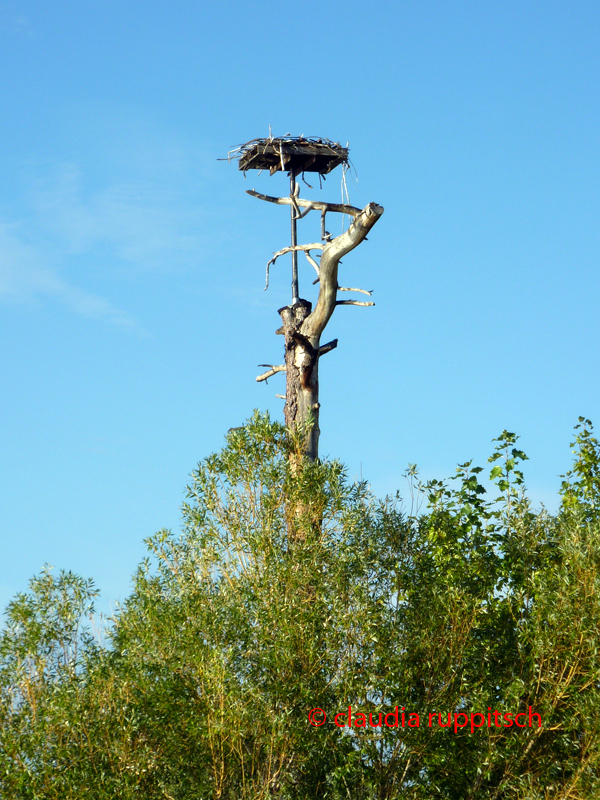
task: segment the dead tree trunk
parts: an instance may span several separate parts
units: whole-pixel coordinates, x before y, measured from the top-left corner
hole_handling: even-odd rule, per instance
[[[311,312],[312,304],[305,300],[299,300],[296,304],[278,309],[283,323],[279,331],[285,338],[286,402],[284,408],[286,425],[291,429],[304,425],[318,409],[314,407],[318,402],[318,379],[317,374],[318,360],[310,343],[301,332],[302,326]]]
[[[324,233],[325,214],[332,211],[350,214],[354,219],[348,229],[336,238],[317,243],[289,247],[275,253],[267,266],[267,286],[269,266],[280,256],[291,251],[302,251],[317,271],[319,286],[318,300],[314,312],[309,301],[303,300],[279,310],[284,325],[276,332],[285,335],[285,365],[273,366],[256,380],[261,381],[280,371],[286,371],[286,401],[284,409],[286,425],[293,430],[300,430],[305,438],[305,455],[313,461],[318,457],[319,425],[319,397],[318,366],[319,358],[337,346],[337,339],[321,346],[320,342],[322,334],[337,305],[373,306],[373,302],[338,301],[338,291],[357,291],[369,294],[366,290],[341,288],[338,283],[338,267],[341,258],[360,244],[383,213],[384,208],[372,202],[362,210],[351,206],[307,201],[298,197],[272,198],[250,190],[251,195],[270,202],[295,205],[299,219],[313,209],[322,211],[322,229]],[[310,255],[310,250],[322,249],[320,265]],[[299,208],[307,209],[301,214]]]

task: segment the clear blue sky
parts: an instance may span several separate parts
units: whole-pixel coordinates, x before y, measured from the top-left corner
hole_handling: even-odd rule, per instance
[[[374,290],[375,309],[338,308],[325,334],[341,343],[321,364],[321,452],[344,460],[351,476],[362,472],[378,494],[404,489],[403,470],[417,461],[425,478],[453,475],[456,463],[471,458],[483,464],[502,428],[520,433],[531,497],[555,510],[560,474],[569,467],[571,431],[580,414],[600,423],[599,316],[600,188],[600,7],[597,2],[417,0],[390,3],[215,3],[115,0],[1,0],[0,5],[0,309],[1,339],[0,606],[47,563],[96,578],[106,605],[128,595],[131,575],[145,552],[142,539],[163,527],[178,528],[187,476],[199,460],[222,445],[224,433],[260,408],[282,418],[283,375],[257,385],[258,363],[279,363],[283,352],[276,309],[289,301],[289,262],[277,262],[269,292],[263,292],[265,264],[271,253],[289,242],[288,211],[249,198],[244,188],[286,193],[286,177],[243,175],[220,158],[234,145],[268,133],[318,135],[349,143],[359,181],[348,183],[352,204],[379,202],[386,212],[364,245],[343,260],[343,283]],[[340,170],[312,195],[336,202],[340,196]],[[300,241],[318,239],[318,216],[301,222]],[[301,263],[301,288],[312,281],[311,268]]]

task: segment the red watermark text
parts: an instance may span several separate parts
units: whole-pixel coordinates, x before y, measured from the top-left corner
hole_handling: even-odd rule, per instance
[[[533,707],[528,706],[527,710],[516,714],[494,710],[489,706],[485,712],[441,712],[435,711],[420,715],[415,712],[408,712],[405,707],[397,707],[387,713],[381,711],[368,713],[354,710],[349,705],[347,710],[333,715],[333,724],[339,728],[420,728],[423,720],[423,727],[436,728],[451,728],[456,732],[460,729],[467,728],[472,732],[480,728],[509,728],[514,726],[521,728],[542,727],[542,719],[539,713],[534,712]],[[314,727],[320,727],[327,722],[327,714],[322,708],[314,708],[309,712],[308,721]]]

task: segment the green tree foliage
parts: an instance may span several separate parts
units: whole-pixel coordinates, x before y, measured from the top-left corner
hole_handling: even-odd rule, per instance
[[[365,483],[351,483],[338,461],[311,463],[300,458],[299,443],[279,425],[257,414],[242,428],[229,432],[224,450],[202,461],[191,477],[181,535],[163,531],[148,540],[149,558],[139,567],[131,596],[115,618],[104,647],[79,628],[90,609],[94,586],[72,575],[44,573],[8,607],[6,629],[0,640],[0,795],[13,798],[164,798],[175,800],[354,798],[362,799],[481,798],[594,798],[600,796],[600,520],[598,514],[600,448],[588,420],[579,420],[574,466],[563,481],[559,514],[534,513],[526,496],[516,436],[504,430],[489,461],[499,497],[489,502],[479,481],[482,469],[464,462],[452,482],[419,483],[416,467],[409,470],[415,505],[408,513],[397,499],[375,500]],[[457,714],[529,714],[530,708],[543,724],[442,727]],[[308,712],[322,708],[328,719],[320,728],[309,725]]]

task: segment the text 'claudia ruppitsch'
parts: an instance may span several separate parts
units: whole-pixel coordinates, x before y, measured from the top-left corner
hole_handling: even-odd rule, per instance
[[[347,710],[335,714],[332,721],[334,725],[340,728],[376,728],[380,727],[397,728],[452,728],[456,732],[460,729],[469,728],[471,732],[481,728],[509,728],[514,726],[521,728],[542,727],[541,715],[533,711],[533,707],[528,706],[527,710],[516,714],[494,710],[489,706],[485,712],[441,712],[435,711],[420,715],[415,712],[407,712],[405,707],[396,706],[392,711],[385,713],[380,711],[375,713],[371,712],[353,711],[352,706],[348,706]],[[327,714],[322,708],[312,708],[308,715],[308,723],[314,727],[320,727],[327,722]]]

